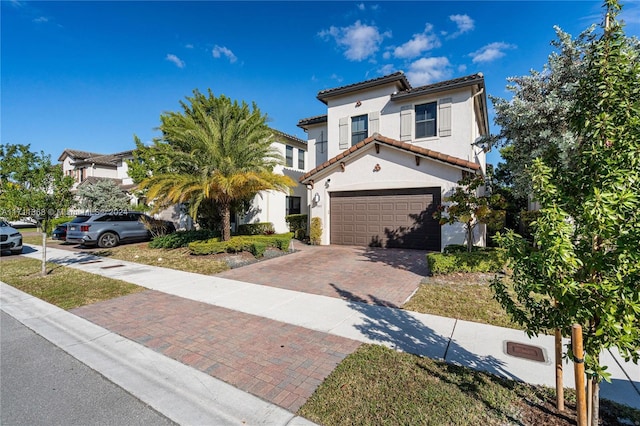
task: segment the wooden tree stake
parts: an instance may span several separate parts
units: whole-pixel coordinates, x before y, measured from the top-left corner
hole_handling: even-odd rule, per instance
[[[574,324],[572,327],[572,349],[574,357],[574,368],[576,392],[576,406],[577,422],[578,426],[587,426],[587,417],[585,387],[585,380],[584,357],[583,344],[582,327],[578,324]]]

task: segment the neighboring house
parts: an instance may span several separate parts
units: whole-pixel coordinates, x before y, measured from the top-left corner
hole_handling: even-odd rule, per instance
[[[62,163],[63,173],[75,179],[74,190],[80,186],[93,183],[100,179],[112,179],[126,192],[132,197],[132,204],[136,204],[137,200],[130,191],[136,187],[128,173],[127,159],[133,159],[132,151],[106,155],[69,149],[65,149],[58,159]],[[235,229],[238,224],[266,222],[272,222],[276,233],[282,233],[290,231],[284,217],[290,214],[307,213],[307,191],[305,186],[298,185],[287,194],[277,191],[264,191],[255,196],[251,203],[249,210],[245,212],[238,212],[232,219],[232,225]],[[274,172],[290,176],[294,182],[298,181],[308,167],[306,153],[307,142],[294,136],[272,129],[274,133],[274,141],[272,145],[282,156],[285,160],[285,166],[277,166]],[[173,221],[179,228],[185,211],[184,206],[176,205],[163,210],[156,215],[159,218]]]
[[[264,191],[255,196],[251,203],[250,209],[246,212],[236,214],[236,224],[267,222],[273,223],[276,233],[288,232],[289,228],[285,220],[285,215],[307,213],[307,188],[303,185],[298,185],[291,189],[289,194],[277,191]],[[289,176],[297,183],[307,168],[307,142],[294,136],[272,129],[274,133],[274,141],[271,146],[277,150],[285,160],[285,166],[277,166],[273,172]]]
[[[130,196],[133,206],[139,202],[132,192],[136,186],[128,174],[128,167],[126,160],[133,158],[132,151],[125,151],[113,154],[102,154],[69,149],[65,149],[58,159],[62,165],[64,175],[73,177],[75,181],[72,190],[77,190],[79,186],[92,184],[99,180],[108,179],[112,180],[125,192]]]
[[[309,204],[307,208],[310,217],[320,217],[323,229],[321,244],[336,244],[442,250],[447,244],[464,244],[465,234],[462,224],[440,226],[431,216],[466,172],[484,174],[486,165],[485,150],[474,142],[489,132],[484,76],[477,74],[414,88],[401,71],[386,76],[319,92],[316,98],[327,106],[327,114],[299,120],[298,126],[307,132],[309,170],[299,180],[307,189]],[[483,245],[485,238],[483,227],[479,226],[474,243]]]

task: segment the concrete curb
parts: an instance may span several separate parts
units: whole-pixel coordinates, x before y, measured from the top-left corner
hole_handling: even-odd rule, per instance
[[[0,309],[79,360],[172,420],[182,425],[214,424],[219,425],[313,425],[314,423],[203,373],[120,336],[8,285],[0,281]]]

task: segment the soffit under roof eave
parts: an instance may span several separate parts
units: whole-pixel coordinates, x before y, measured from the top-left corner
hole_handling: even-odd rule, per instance
[[[479,90],[485,87],[483,79],[476,79],[478,80],[464,81],[445,86],[431,88],[423,90],[416,90],[408,92],[400,92],[391,96],[391,101],[400,101],[416,97],[438,93],[456,90],[463,88],[474,86],[478,86]]]
[[[302,184],[306,184],[312,181],[319,181],[334,173],[334,169],[340,166],[340,163],[345,162],[345,163],[357,161],[364,154],[371,149],[375,149],[375,141],[358,150],[358,155],[354,152],[338,160],[315,173],[307,178],[299,181]],[[418,157],[444,165],[449,167],[453,167],[463,171],[467,171],[473,173],[479,173],[483,174],[482,168],[479,164],[477,169],[456,164],[442,160],[420,153],[406,150],[406,149],[381,142],[381,148],[391,148],[410,156]]]
[[[350,94],[361,91],[392,84],[401,88],[405,87],[404,91],[412,86],[406,84],[406,77],[403,76],[394,78],[387,80],[376,80],[353,87],[348,87],[337,89],[328,93],[321,93],[315,97],[326,105],[328,105],[328,99],[336,97]]]

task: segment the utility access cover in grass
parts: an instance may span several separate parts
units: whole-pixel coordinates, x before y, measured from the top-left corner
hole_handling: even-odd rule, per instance
[[[534,361],[542,362],[546,362],[544,351],[542,348],[530,345],[515,342],[507,341],[506,344],[506,353],[512,356],[527,359]]]

